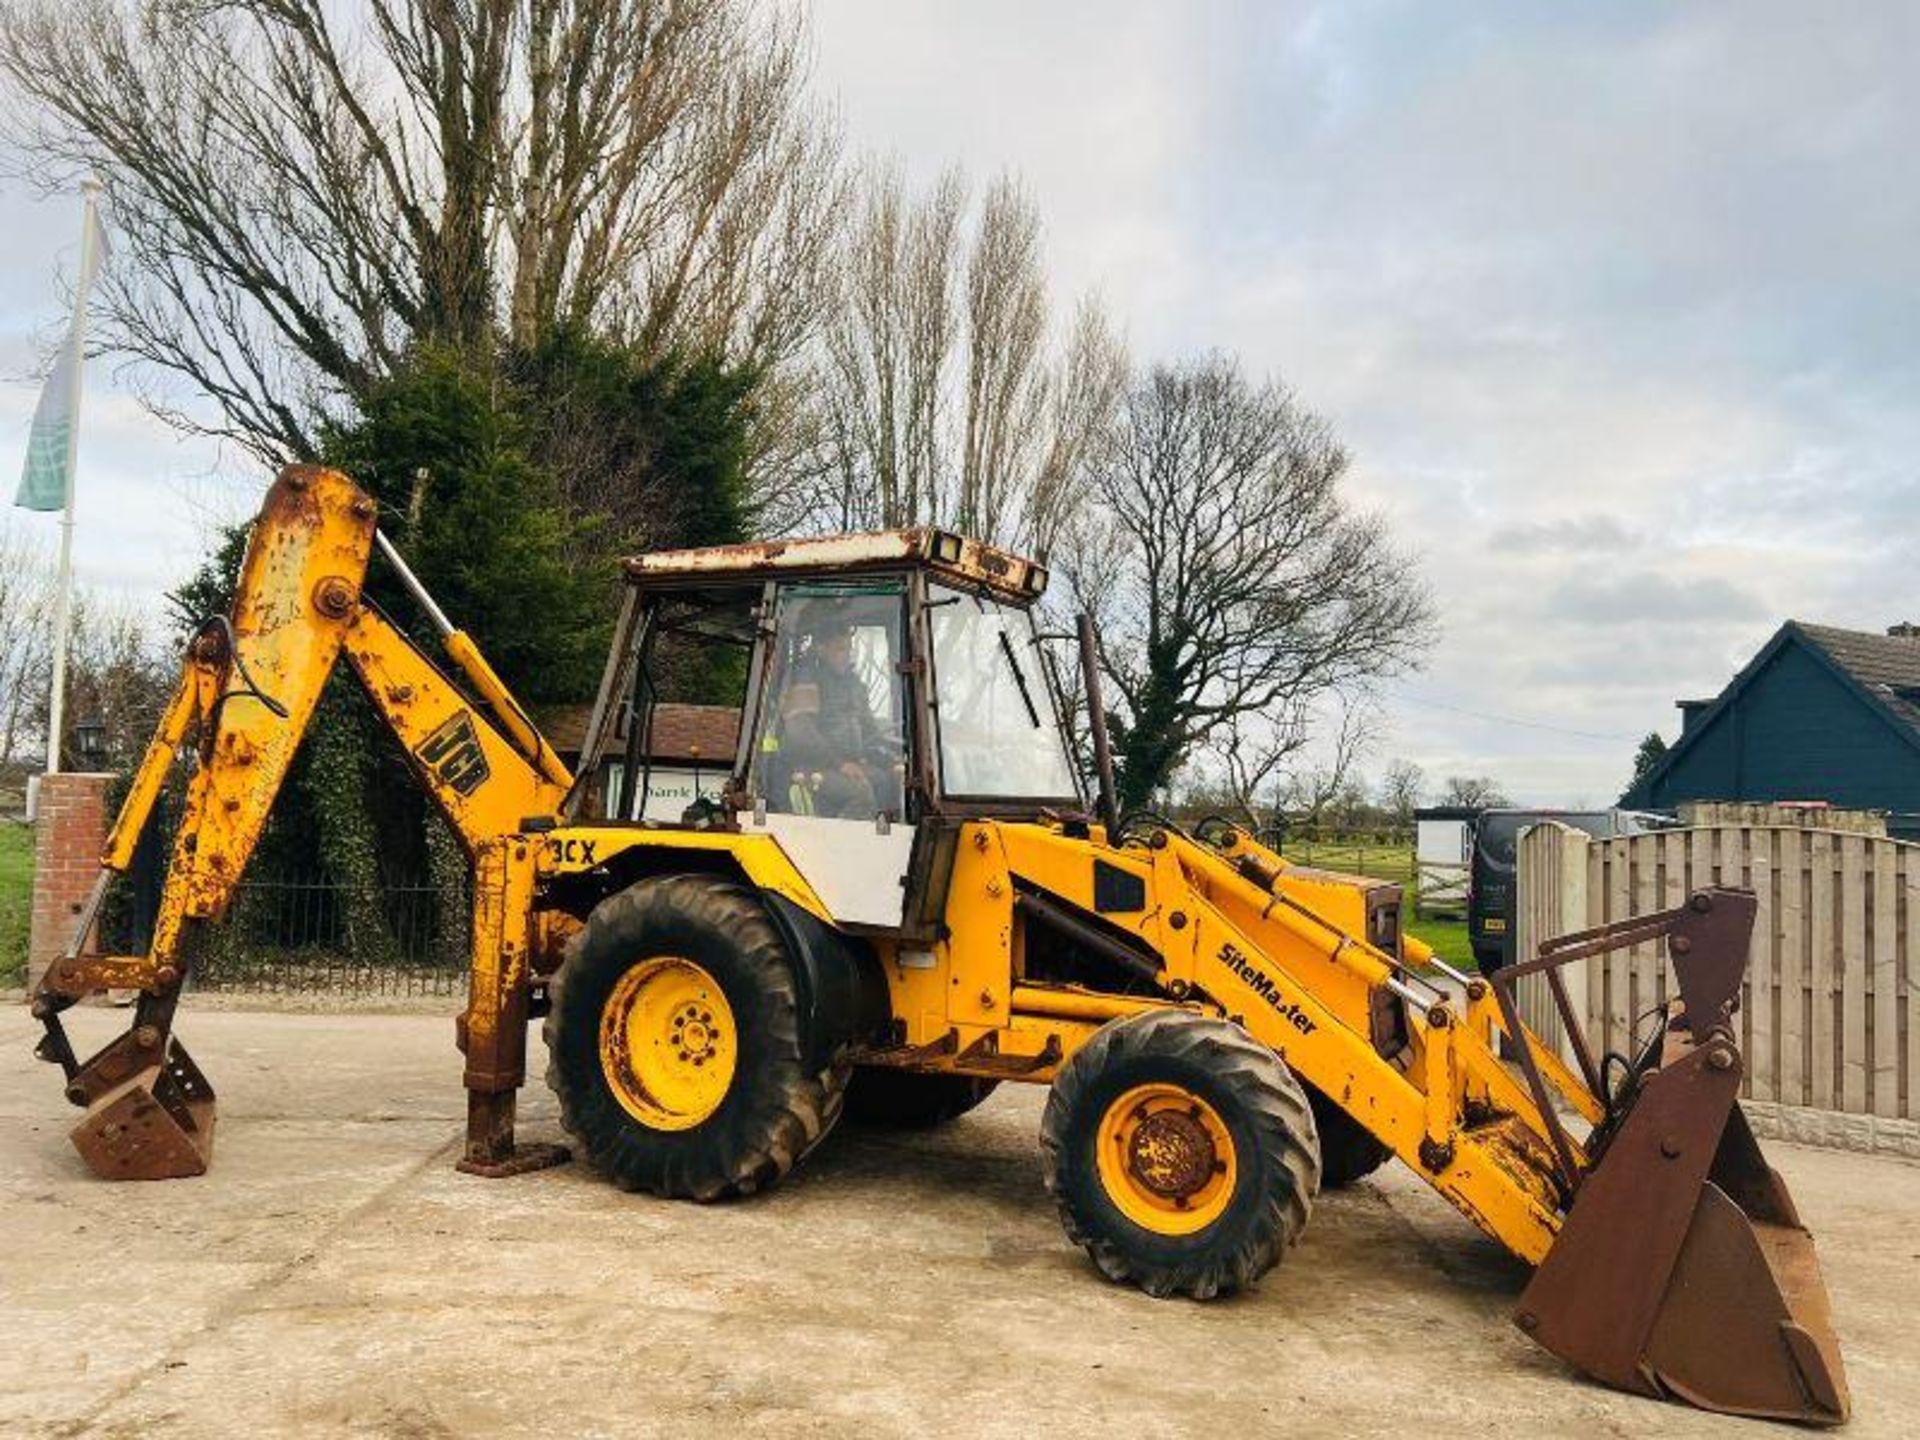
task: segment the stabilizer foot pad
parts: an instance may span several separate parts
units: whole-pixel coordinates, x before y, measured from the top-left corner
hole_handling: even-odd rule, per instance
[[[507,1178],[567,1163],[571,1158],[570,1150],[565,1145],[546,1143],[516,1145],[509,1155],[500,1160],[486,1160],[466,1157],[457,1162],[455,1169],[462,1173],[487,1178]]]

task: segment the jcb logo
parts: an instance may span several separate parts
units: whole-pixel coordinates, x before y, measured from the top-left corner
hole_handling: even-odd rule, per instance
[[[469,711],[463,710],[438,727],[414,752],[437,782],[463,797],[470,795],[487,780],[490,772]]]
[[[1301,1010],[1297,1003],[1284,998],[1270,976],[1256,966],[1230,942],[1221,945],[1220,960],[1273,1008],[1278,1015],[1292,1025],[1303,1036],[1310,1035],[1317,1028],[1313,1020]]]

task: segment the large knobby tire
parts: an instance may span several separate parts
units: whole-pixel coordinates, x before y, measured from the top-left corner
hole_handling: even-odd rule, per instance
[[[1301,1086],[1279,1057],[1231,1022],[1179,1011],[1157,1011],[1111,1022],[1070,1058],[1053,1083],[1040,1128],[1046,1180],[1069,1238],[1084,1247],[1109,1279],[1136,1284],[1153,1296],[1186,1295],[1201,1300],[1245,1289],[1281,1259],[1305,1228],[1320,1178],[1320,1154],[1311,1106]]]
[[[551,985],[552,1005],[543,1030],[549,1052],[548,1083],[560,1101],[562,1122],[592,1164],[624,1188],[704,1202],[751,1193],[774,1184],[831,1129],[840,1112],[848,1068],[836,1059],[823,1070],[808,1062],[814,1048],[804,1031],[793,958],[759,899],[750,888],[715,876],[692,874],[643,880],[603,901],[588,918]]]
[[[997,1089],[999,1081],[972,1076],[921,1073],[876,1067],[856,1068],[848,1086],[845,1099],[846,1122],[874,1128],[907,1129],[930,1129],[956,1119],[977,1107]]]
[[[1343,1110],[1326,1094],[1302,1080],[1312,1110],[1319,1139],[1322,1167],[1321,1184],[1324,1189],[1344,1188],[1371,1174],[1391,1157],[1392,1151]]]

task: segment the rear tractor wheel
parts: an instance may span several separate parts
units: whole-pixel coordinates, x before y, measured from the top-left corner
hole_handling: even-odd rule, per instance
[[[1247,1288],[1278,1261],[1304,1230],[1320,1180],[1320,1148],[1307,1095],[1280,1058],[1231,1022],[1178,1011],[1158,1011],[1109,1023],[1067,1061],[1053,1083],[1040,1130],[1046,1179],[1070,1239],[1084,1247],[1104,1274],[1157,1295],[1206,1299]]]
[[[743,885],[703,874],[642,880],[594,909],[552,983],[552,1003],[544,1031],[550,1055],[548,1082],[560,1100],[563,1126],[579,1141],[589,1162],[625,1188],[705,1201],[758,1191],[776,1182],[825,1135],[839,1115],[847,1068],[835,1059],[822,1066],[801,1014],[793,960],[757,896]]]

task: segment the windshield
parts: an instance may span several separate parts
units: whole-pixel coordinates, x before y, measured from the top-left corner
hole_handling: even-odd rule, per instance
[[[1078,788],[1037,656],[1037,641],[1029,613],[938,586],[932,588],[928,612],[932,638],[937,733],[943,792],[950,795],[1013,799],[1076,800]]]

